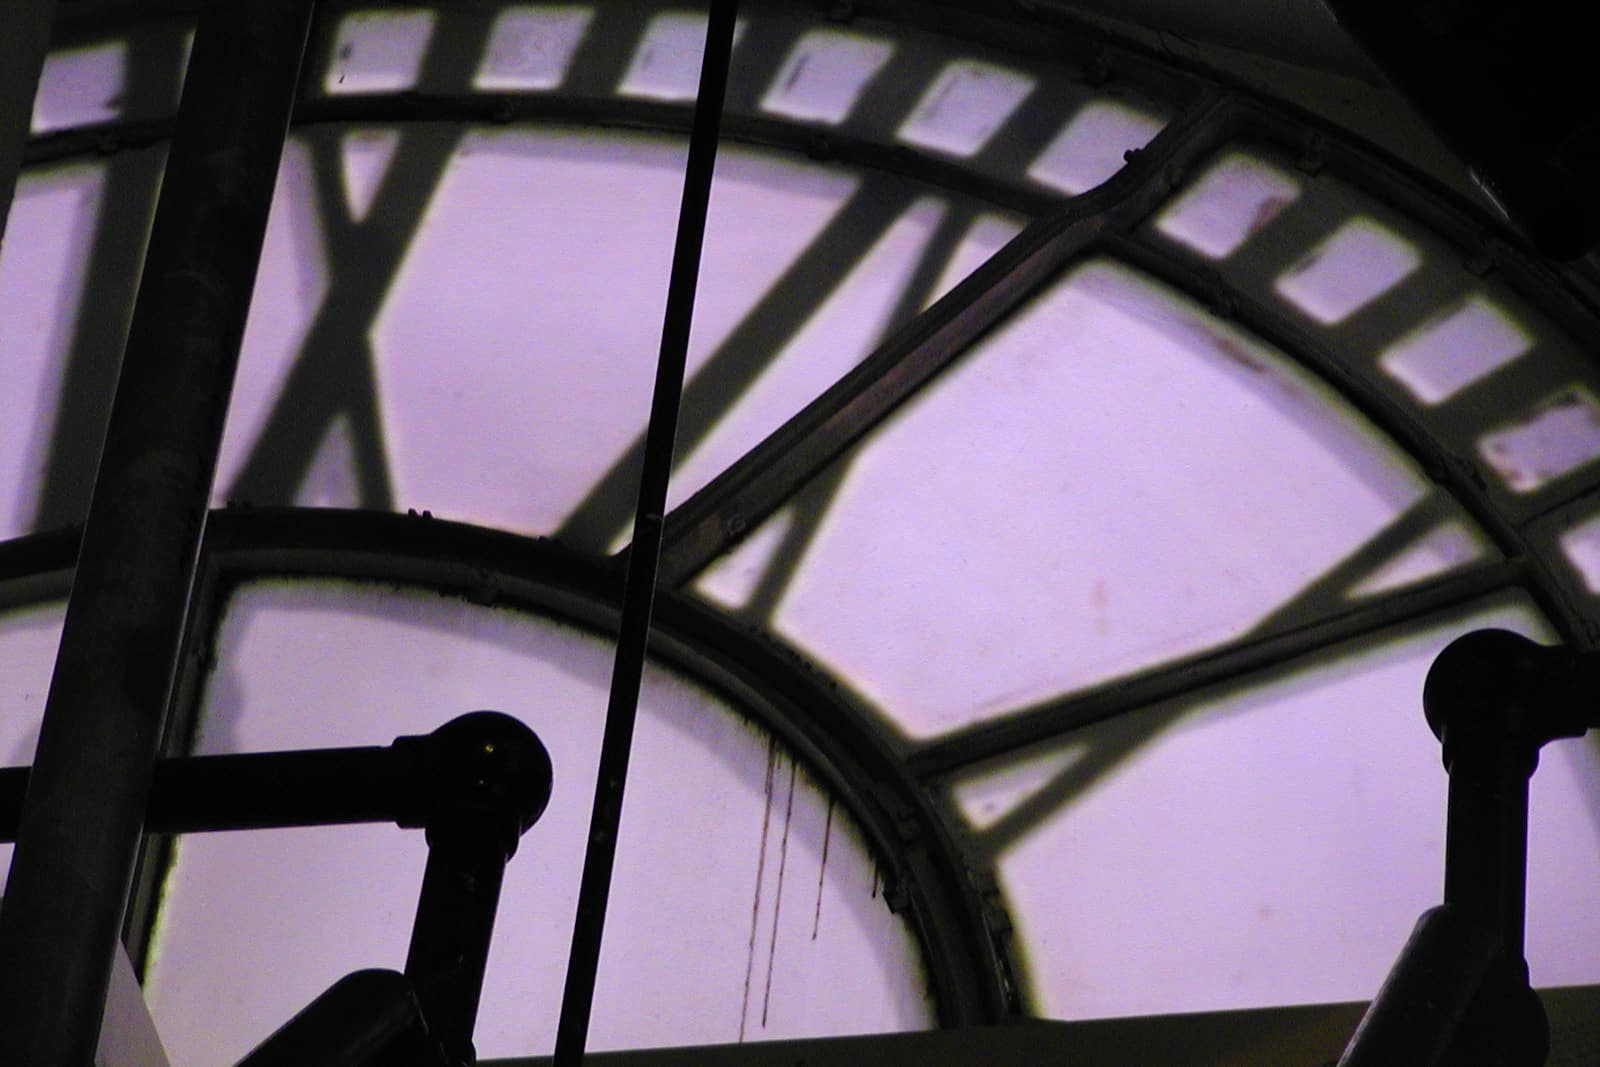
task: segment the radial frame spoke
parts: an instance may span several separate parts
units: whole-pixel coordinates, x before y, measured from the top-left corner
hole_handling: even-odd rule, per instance
[[[668,515],[661,565],[662,583],[677,587],[690,579],[966,352],[1068,263],[1092,248],[1106,234],[1135,226],[1173,190],[1185,168],[1226,139],[1235,118],[1230,94],[1210,91],[1164,129],[1147,147],[1131,154],[1128,165],[1107,182],[1032,223],[938,301],[889,337],[855,368]]]
[[[914,775],[924,781],[949,777],[970,767],[1111,718],[1136,712],[1161,702],[1187,698],[1211,686],[1244,678],[1343,643],[1418,621],[1426,617],[1516,587],[1526,577],[1527,567],[1522,560],[1494,560],[1355,603],[1349,610],[1294,627],[1253,630],[1225,644],[1173,660],[1130,677],[1117,679],[995,719],[951,731],[913,748],[907,759]]]

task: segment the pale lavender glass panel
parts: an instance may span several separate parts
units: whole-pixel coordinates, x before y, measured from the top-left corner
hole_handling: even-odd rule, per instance
[[[1027,175],[1035,181],[1071,195],[1077,195],[1100,184],[1122,169],[1128,153],[1143,148],[1165,125],[1162,118],[1119,101],[1095,100],[1083,105],[1029,168]]]
[[[1565,475],[1600,459],[1600,403],[1585,386],[1574,385],[1541,402],[1536,408],[1480,437],[1476,450],[1514,492],[1532,492]]]
[[[1345,593],[1351,599],[1371,596],[1412,585],[1483,558],[1489,550],[1486,540],[1480,533],[1461,520],[1449,520],[1440,524],[1381,564],[1374,570],[1353,584]]]
[[[1580,517],[1559,539],[1559,544],[1568,564],[1583,583],[1584,588],[1591,594],[1600,594],[1600,516],[1588,514]]]
[[[826,29],[807,32],[796,44],[761,101],[762,110],[793,118],[837,124],[848,116],[868,83],[887,62],[895,48],[890,41],[843,30]]]
[[[1036,79],[1013,69],[979,61],[962,60],[949,63],[929,87],[898,132],[899,138],[910,144],[961,157],[971,156],[983,148],[1033,89]]]
[[[1488,625],[1550,638],[1533,608],[1512,602],[1476,609],[1444,623],[1343,648],[1192,703],[1158,707],[1078,731],[1051,749],[975,774],[954,786],[955,800],[974,827],[980,852],[993,856],[1029,968],[1036,1012],[1056,1018],[1087,1018],[1367,999],[1373,996],[1421,912],[1441,900],[1446,775],[1420,706],[1421,683],[1435,654],[1457,634]],[[1528,908],[1528,956],[1536,985],[1594,983],[1600,975],[1600,830],[1591,814],[1600,779],[1595,750],[1579,741],[1548,745],[1533,785]]]
[[[925,1027],[933,1022],[919,956],[907,929],[877,895],[874,864],[849,816],[771,735],[680,676],[652,667],[645,680],[590,1042],[600,1049]],[[401,734],[425,733],[469,709],[492,708],[519,716],[538,732],[552,755],[556,780],[551,805],[510,864],[492,950],[476,1044],[484,1057],[547,1053],[552,1046],[592,794],[612,651],[610,644],[554,622],[417,592],[370,586],[284,581],[251,585],[236,595],[220,633],[217,668],[206,693],[199,749],[204,752],[382,744]],[[359,967],[402,965],[426,851],[420,834],[383,826],[186,836],[166,888],[147,988],[175,1067],[231,1062],[342,974]]]
[[[0,251],[0,361],[4,382],[0,405],[0,539],[32,531],[53,433],[67,355],[73,341],[89,253],[100,206],[105,171],[99,164],[77,164],[25,175],[18,184]]]
[[[1444,309],[1383,352],[1378,364],[1426,405],[1438,404],[1518,358],[1534,344],[1534,337],[1511,314],[1481,294],[1474,294],[1456,305]]]
[[[617,94],[669,101],[692,101],[697,96],[700,69],[703,58],[707,24],[706,15],[683,12],[668,12],[652,17],[638,44],[628,70],[617,87]],[[735,28],[735,46],[742,36],[746,23],[738,19]]]
[[[1010,320],[853,452],[845,479],[775,613],[776,628],[865,693],[906,733],[924,737],[1218,643],[1248,631],[1389,524],[1425,491],[1425,481],[1402,456],[1309,374],[1171,292],[1118,265],[1098,261],[1078,268]]]
[[[365,218],[380,188],[401,141],[403,131],[398,128],[357,129],[345,133],[340,144],[341,176],[348,211],[352,220],[359,221]]]
[[[1229,256],[1301,194],[1301,182],[1276,166],[1236,151],[1222,158],[1161,212],[1156,221],[1157,231],[1209,257],[1217,259]]]
[[[0,614],[0,766],[25,766],[32,763],[65,612],[64,602],[55,602]],[[0,892],[4,886],[11,859],[12,845],[3,843],[0,847]]]
[[[782,349],[770,367],[756,378],[735,409],[676,466],[668,497],[669,506],[675,506],[771,433],[806,400],[818,395],[853,368],[884,337],[928,241],[948,209],[940,198],[926,197],[913,204],[848,273],[812,317]],[[952,268],[932,295],[934,299],[963,276],[949,276],[970,261],[973,246],[988,247],[984,238],[1007,224],[986,215],[981,230],[971,229],[952,259]]]
[[[357,11],[346,15],[340,23],[323,89],[331,94],[399,91],[414,87],[437,17],[430,10]]]
[[[470,134],[448,170],[375,327],[380,394],[399,504],[525,532],[552,532],[642,432],[649,398],[682,179],[682,144],[646,138],[518,130]],[[825,224],[858,184],[849,174],[729,146],[719,157],[689,360],[690,378]],[[847,363],[874,340],[835,315]],[[678,495],[697,489],[695,476],[678,478]],[[786,415],[810,398],[789,396]]]
[[[214,484],[214,503],[222,505],[278,401],[310,326],[330,288],[330,272],[315,184],[312,154],[305,142],[292,138],[285,146],[241,352]],[[325,488],[334,476],[327,468],[338,449],[337,425],[319,447],[320,475],[302,503],[352,507],[359,503],[352,492],[329,500]],[[354,486],[353,470],[344,480]]]
[[[1340,322],[1387,291],[1422,264],[1421,254],[1414,244],[1371,218],[1356,218],[1341,226],[1274,282],[1275,291],[1319,324],[1330,325]]]
[[[112,121],[120,116],[126,69],[127,45],[119,40],[90,46],[53,52],[46,58],[35,94],[30,131],[36,135],[73,127]]]
[[[496,18],[483,63],[474,80],[475,88],[486,90],[544,90],[559,86],[565,77],[573,55],[583,40],[593,16],[593,9],[588,7],[557,5],[537,7],[519,5],[506,8]]]

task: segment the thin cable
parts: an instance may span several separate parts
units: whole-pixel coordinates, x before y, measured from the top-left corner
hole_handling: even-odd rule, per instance
[[[554,1067],[578,1067],[582,1063],[592,1007],[603,929],[614,865],[617,834],[652,615],[667,496],[713,172],[734,34],[737,0],[712,0],[690,143],[636,509],[633,541],[629,552],[618,639],[601,750],[596,791],[554,1053]]]

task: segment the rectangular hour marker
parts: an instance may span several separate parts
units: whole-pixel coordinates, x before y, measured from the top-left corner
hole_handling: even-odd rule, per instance
[[[582,41],[593,15],[591,8],[572,6],[568,7],[513,7],[505,9],[496,19],[483,63],[474,80],[474,87],[485,90],[538,90],[555,88],[563,82],[574,52]]]
[[[1286,172],[1263,161],[1241,153],[1231,153],[1212,166],[1158,217],[1156,228],[1160,233],[1210,258],[1221,260],[1234,252],[1300,195],[1300,183]]]
[[[349,14],[340,24],[324,86],[329,94],[340,94],[398,91],[413,88],[435,23],[435,14],[430,11],[369,11]]]
[[[869,81],[890,58],[894,47],[887,42],[843,31],[817,30],[806,34],[798,41],[760,103],[763,110],[797,119],[837,123],[846,119]]]
[[[981,149],[1032,90],[1035,83],[1033,78],[1007,68],[976,61],[964,60],[948,64],[927,91],[898,133],[900,139],[911,144],[963,157],[971,156]]]
[[[1100,184],[1123,168],[1127,152],[1144,147],[1164,125],[1162,119],[1118,102],[1094,100],[1079,110],[1028,170],[1028,176],[1035,181],[1075,196]]]
[[[1394,286],[1420,265],[1421,254],[1407,241],[1370,218],[1358,218],[1345,223],[1279,279],[1274,289],[1315,321],[1328,326],[1338,323]]]
[[[1439,404],[1469,385],[1519,357],[1532,346],[1533,338],[1509,314],[1481,295],[1474,295],[1458,306],[1430,320],[1384,352],[1379,361],[1385,371],[1408,388],[1423,404]]]
[[[1600,408],[1588,390],[1574,385],[1552,397],[1523,419],[1482,437],[1477,450],[1514,492],[1531,492],[1600,456]]]
[[[620,95],[670,101],[691,101],[697,96],[700,69],[703,59],[707,20],[704,15],[685,13],[664,13],[651,19],[636,50],[628,70],[618,88]],[[744,29],[743,20],[736,23],[734,40],[736,47]]]
[[[119,117],[125,77],[125,45],[119,41],[108,44],[51,53],[45,61],[35,95],[30,132],[36,134],[111,121]]]
[[[1592,594],[1600,594],[1600,515],[1595,515],[1577,524],[1559,538],[1560,547],[1570,564],[1583,580],[1586,589]]]

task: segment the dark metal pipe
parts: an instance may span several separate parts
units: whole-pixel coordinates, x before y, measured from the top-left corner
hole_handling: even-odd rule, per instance
[[[165,759],[156,763],[144,828],[149,832],[174,834],[397,821],[411,826],[420,825],[410,813],[410,773],[389,747]],[[15,840],[31,768],[0,768],[0,842]]]
[[[712,0],[694,115],[635,516],[632,546],[629,551],[618,640],[600,755],[596,791],[554,1053],[557,1067],[575,1067],[583,1061],[633,732],[651,622],[663,531],[663,524],[711,186],[734,33],[737,0]]]
[[[385,970],[365,970],[343,977],[247,1056],[236,1067],[369,1067],[378,1063],[395,1067],[453,1067],[432,1038],[411,983],[402,974]]]
[[[429,736],[426,757],[420,764],[428,783],[424,816],[429,852],[405,972],[418,991],[425,1018],[445,1050],[463,1063],[476,1063],[473,1035],[487,958],[506,863],[515,852],[521,836],[543,812],[551,792],[552,770],[548,754],[533,732],[512,718],[488,712],[476,712],[453,721]]]
[[[507,859],[503,843],[485,832],[481,820],[463,819],[453,824],[428,828],[429,852],[404,973],[416,986],[428,1023],[448,1052],[463,1063],[476,1063],[473,1036],[493,928]]]
[[[1375,999],[1368,1007],[1338,1067],[1437,1067],[1441,1065],[1495,958],[1497,947],[1493,931],[1474,916],[1457,907],[1443,906],[1425,911]]]
[[[212,4],[201,16],[93,494],[0,921],[0,1063],[88,1067],[93,1059],[111,962],[140,836],[179,648],[228,400],[311,15],[311,0],[230,0]]]
[[[0,247],[3,247],[8,216],[31,128],[31,120],[37,87],[45,60],[56,7],[55,0],[17,0],[5,5],[3,17],[4,32],[0,34]]]
[[[1441,742],[1449,778],[1444,905],[1425,915],[1341,1058],[1340,1067],[1376,1067],[1402,1063],[1419,1067],[1538,1067],[1547,1060],[1550,1030],[1542,1005],[1530,986],[1524,944],[1529,779],[1536,769],[1541,745],[1558,738],[1580,736],[1600,719],[1600,659],[1537,645],[1514,632],[1487,630],[1459,637],[1436,658],[1425,683],[1423,701],[1428,723]]]
[[[145,827],[149,832],[170,834],[390,822],[405,828],[423,828],[467,815],[484,821],[506,860],[514,852],[518,838],[542,812],[550,794],[552,773],[547,753],[532,731],[510,716],[480,711],[459,717],[429,735],[399,737],[389,746],[168,758],[155,763]],[[31,768],[0,768],[0,842],[15,840]],[[499,762],[462,758],[463,751],[476,758],[485,747]]]

